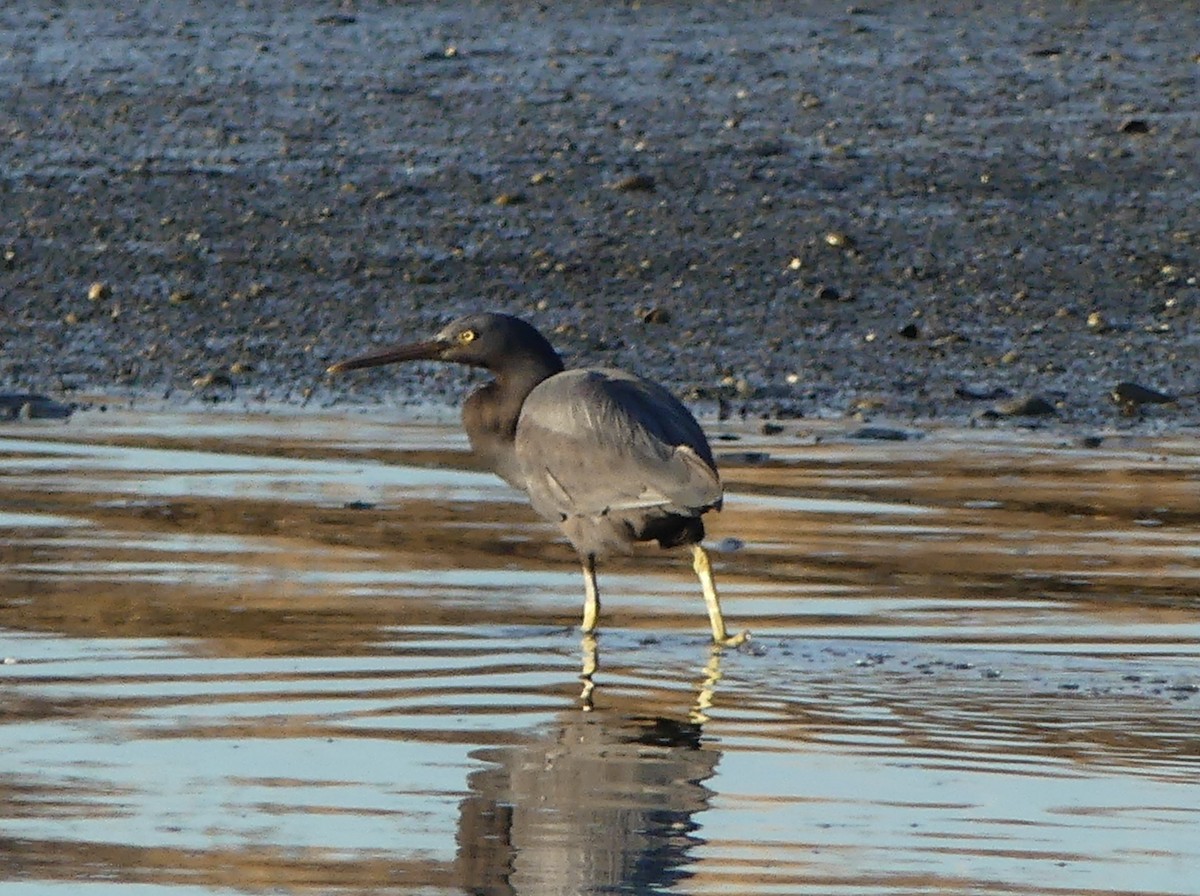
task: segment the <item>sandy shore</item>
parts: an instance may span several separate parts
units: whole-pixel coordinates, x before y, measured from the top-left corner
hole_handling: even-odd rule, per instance
[[[966,418],[1015,396],[1040,395],[1067,424],[1176,427],[1200,420],[1199,386],[1200,122],[1194,30],[1198,3],[863,4],[833,9],[821,3],[474,4],[168,3],[117,13],[109,2],[33,2],[0,10],[0,391],[41,391],[66,400],[83,391],[297,401],[452,399],[461,377],[424,368],[328,380],[326,362],[381,340],[421,334],[460,311],[486,307],[523,313],[551,333],[570,363],[615,363],[664,380],[683,394],[758,416],[871,415]],[[1125,380],[1184,398],[1125,419],[1109,396]]]

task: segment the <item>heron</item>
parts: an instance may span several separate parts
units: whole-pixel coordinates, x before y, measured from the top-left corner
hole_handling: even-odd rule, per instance
[[[601,608],[596,575],[597,562],[614,553],[631,554],[634,542],[657,542],[663,549],[689,546],[705,602],[715,645],[736,647],[747,639],[749,633],[727,634],[708,554],[703,546],[703,514],[722,507],[723,489],[711,448],[700,425],[686,407],[662,385],[619,369],[590,367],[567,370],[552,344],[530,323],[506,313],[486,312],[459,317],[427,340],[400,344],[335,363],[327,369],[333,373],[417,360],[450,362],[486,370],[492,378],[465,398],[461,419],[474,455],[488,468],[527,495],[536,513],[559,526],[580,557],[586,589],[581,629],[587,636],[596,632]]]

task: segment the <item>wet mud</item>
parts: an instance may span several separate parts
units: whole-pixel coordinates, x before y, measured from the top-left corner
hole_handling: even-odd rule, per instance
[[[1200,457],[1193,438],[1112,436],[1090,449],[1062,437],[930,427],[919,440],[864,442],[845,424],[815,424],[804,444],[710,421],[729,496],[709,527],[727,618],[755,633],[747,646],[711,653],[703,606],[685,556],[651,550],[601,569],[601,636],[580,641],[582,587],[574,556],[502,481],[472,469],[457,428],[380,420],[377,413],[300,414],[282,408],[271,414],[79,413],[70,424],[34,421],[0,434],[0,871],[6,894],[122,892],[136,883],[149,893],[274,892],[582,893],[587,892],[1193,894],[1200,732],[1200,513]]]
[[[981,415],[1164,429],[1196,421],[1200,339],[1196,213],[1200,179],[1194,2],[937,4],[757,3],[752,14],[728,4],[351,3],[228,4],[169,2],[127,10],[88,0],[7,4],[0,15],[0,389],[82,401],[95,391],[212,401],[444,401],[460,382],[452,373],[413,369],[334,383],[322,374],[327,363],[379,341],[422,334],[460,312],[484,306],[529,315],[575,364],[611,363],[652,376],[691,398],[757,416],[909,416],[963,420]]]

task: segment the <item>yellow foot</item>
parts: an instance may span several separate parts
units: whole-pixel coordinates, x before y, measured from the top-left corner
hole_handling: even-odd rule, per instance
[[[750,640],[751,634],[748,630],[745,630],[735,635],[725,637],[718,639],[714,639],[714,645],[720,647],[737,647]]]

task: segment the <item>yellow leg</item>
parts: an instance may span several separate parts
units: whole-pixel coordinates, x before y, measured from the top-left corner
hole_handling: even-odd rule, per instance
[[[710,621],[714,644],[735,647],[745,642],[750,636],[748,631],[744,631],[737,635],[728,636],[724,622],[712,573],[711,563],[708,554],[700,544],[693,544],[692,548],[693,556],[693,567],[700,581]]]
[[[589,554],[583,558],[583,570],[585,585],[585,601],[581,629],[586,635],[594,632],[597,626],[600,607],[595,568],[595,559],[594,555]]]

